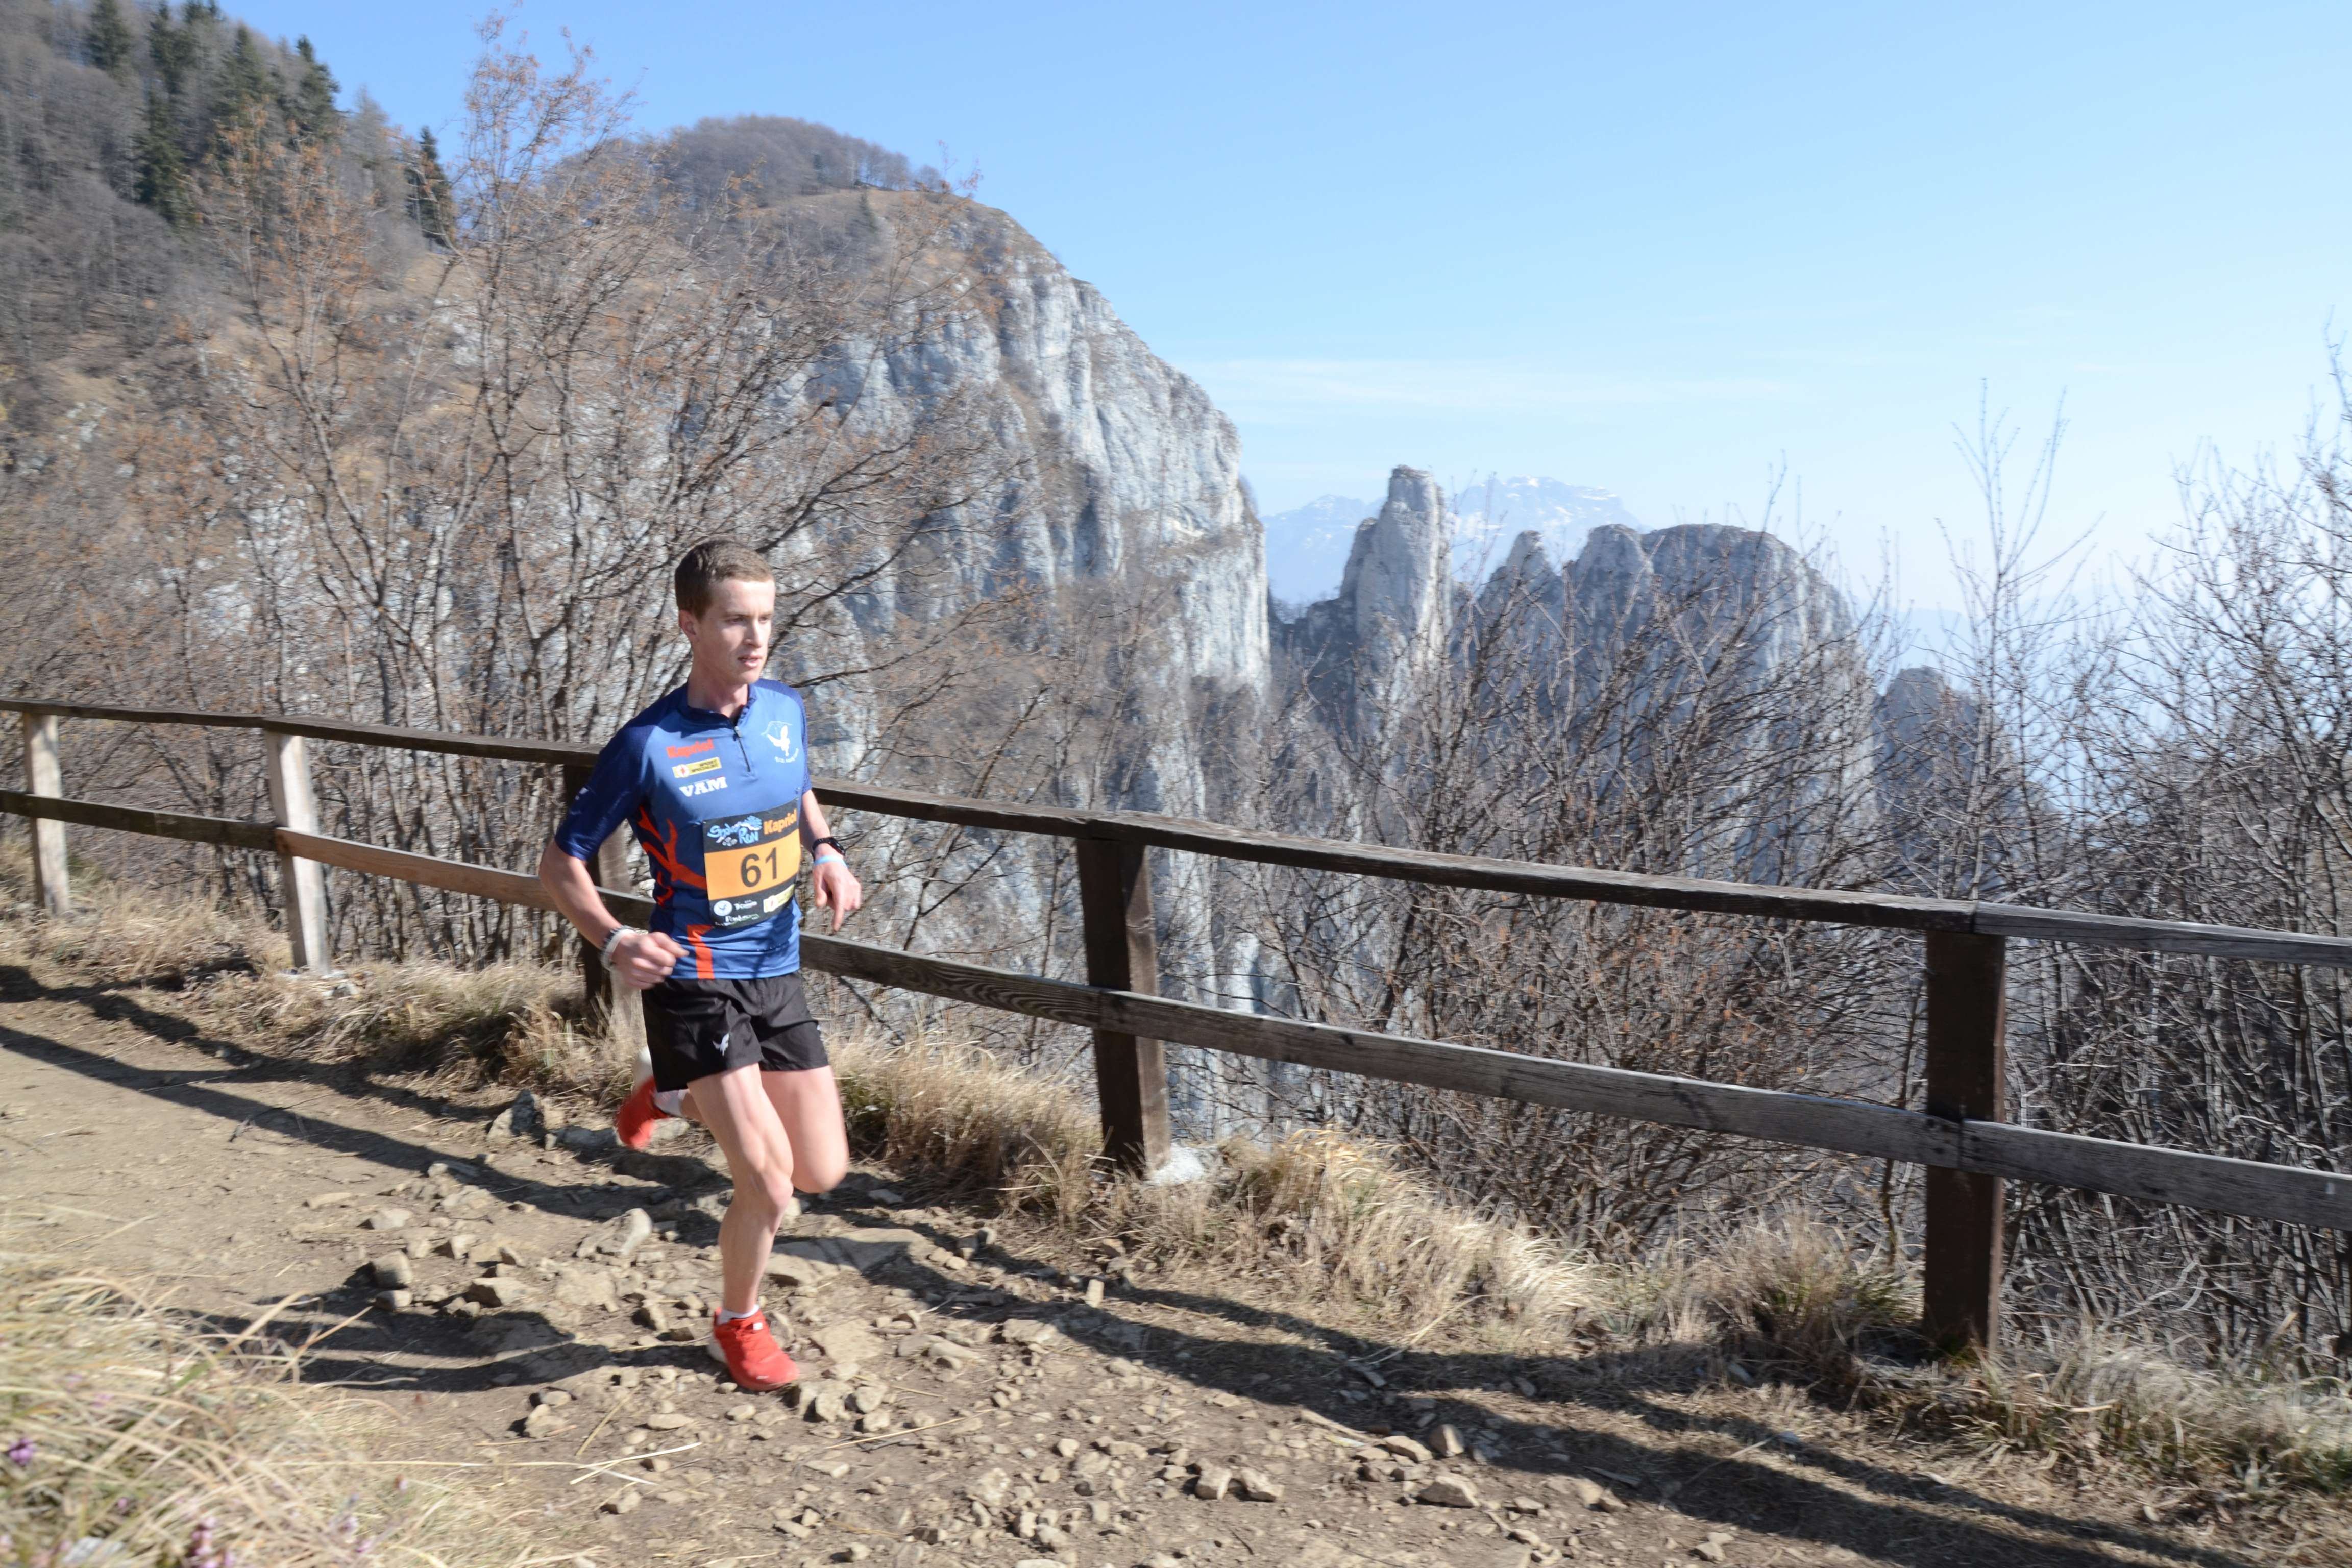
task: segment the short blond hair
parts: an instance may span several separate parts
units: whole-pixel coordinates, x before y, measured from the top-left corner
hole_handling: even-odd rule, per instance
[[[674,590],[678,609],[698,616],[709,607],[719,584],[728,581],[774,583],[774,574],[763,557],[756,551],[732,539],[717,539],[702,542],[690,548],[680,561],[674,574]]]

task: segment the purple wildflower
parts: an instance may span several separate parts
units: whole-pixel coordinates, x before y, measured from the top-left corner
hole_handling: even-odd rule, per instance
[[[231,1554],[216,1548],[214,1522],[205,1518],[193,1527],[188,1545],[184,1549],[183,1561],[184,1568],[226,1568]]]
[[[5,1457],[20,1468],[28,1468],[35,1460],[37,1451],[36,1446],[29,1437],[20,1436],[5,1451]]]

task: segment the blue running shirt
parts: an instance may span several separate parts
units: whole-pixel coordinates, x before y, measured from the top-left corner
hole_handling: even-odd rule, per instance
[[[792,973],[800,968],[798,909],[793,894],[802,856],[800,806],[809,784],[804,703],[796,690],[776,682],[754,682],[745,709],[734,718],[688,706],[681,686],[637,715],[602,750],[588,784],[572,804],[553,840],[563,852],[587,862],[621,822],[629,821],[653,868],[656,910],[651,929],[671,936],[688,950],[671,978],[749,979]]]

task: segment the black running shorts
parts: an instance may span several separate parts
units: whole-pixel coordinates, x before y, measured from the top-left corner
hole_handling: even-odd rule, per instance
[[[656,1089],[684,1089],[695,1079],[754,1064],[765,1072],[807,1070],[829,1065],[819,1027],[807,1006],[801,974],[797,973],[754,979],[667,979],[644,992],[646,1024]]]

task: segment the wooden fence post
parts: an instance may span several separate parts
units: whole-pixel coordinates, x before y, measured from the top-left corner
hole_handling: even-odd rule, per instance
[[[1954,1120],[1998,1121],[2006,1120],[2005,937],[1930,930],[1926,935],[1927,1005],[1927,1112]],[[1988,1350],[1997,1345],[2004,1257],[2004,1181],[2000,1177],[1931,1166],[1925,1173],[1924,1326],[1930,1338],[1948,1350]]]
[[[597,948],[583,937],[577,944],[588,1027],[605,1029],[617,1044],[633,1055],[645,1036],[642,993],[615,984]],[[588,866],[596,886],[618,891],[627,890],[630,831],[625,824],[607,837]],[[562,807],[566,808],[587,784],[592,768],[583,764],[566,764],[562,770]]]
[[[1081,837],[1076,842],[1087,983],[1098,987],[1157,994],[1156,935],[1147,859],[1141,844]],[[1165,1051],[1162,1041],[1097,1029],[1092,1037],[1106,1158],[1120,1169],[1146,1175],[1164,1165],[1171,1151]]]
[[[279,859],[286,922],[294,969],[316,975],[333,972],[328,940],[322,868],[315,861],[281,854]],[[264,731],[269,747],[268,788],[275,825],[293,831],[315,835],[319,830],[317,808],[304,737],[276,731]]]
[[[33,849],[33,867],[37,899],[46,914],[61,917],[70,912],[71,903],[65,823],[37,818],[29,820]],[[21,714],[27,792],[36,795],[61,796],[62,785],[59,750],[59,721],[56,715]]]

